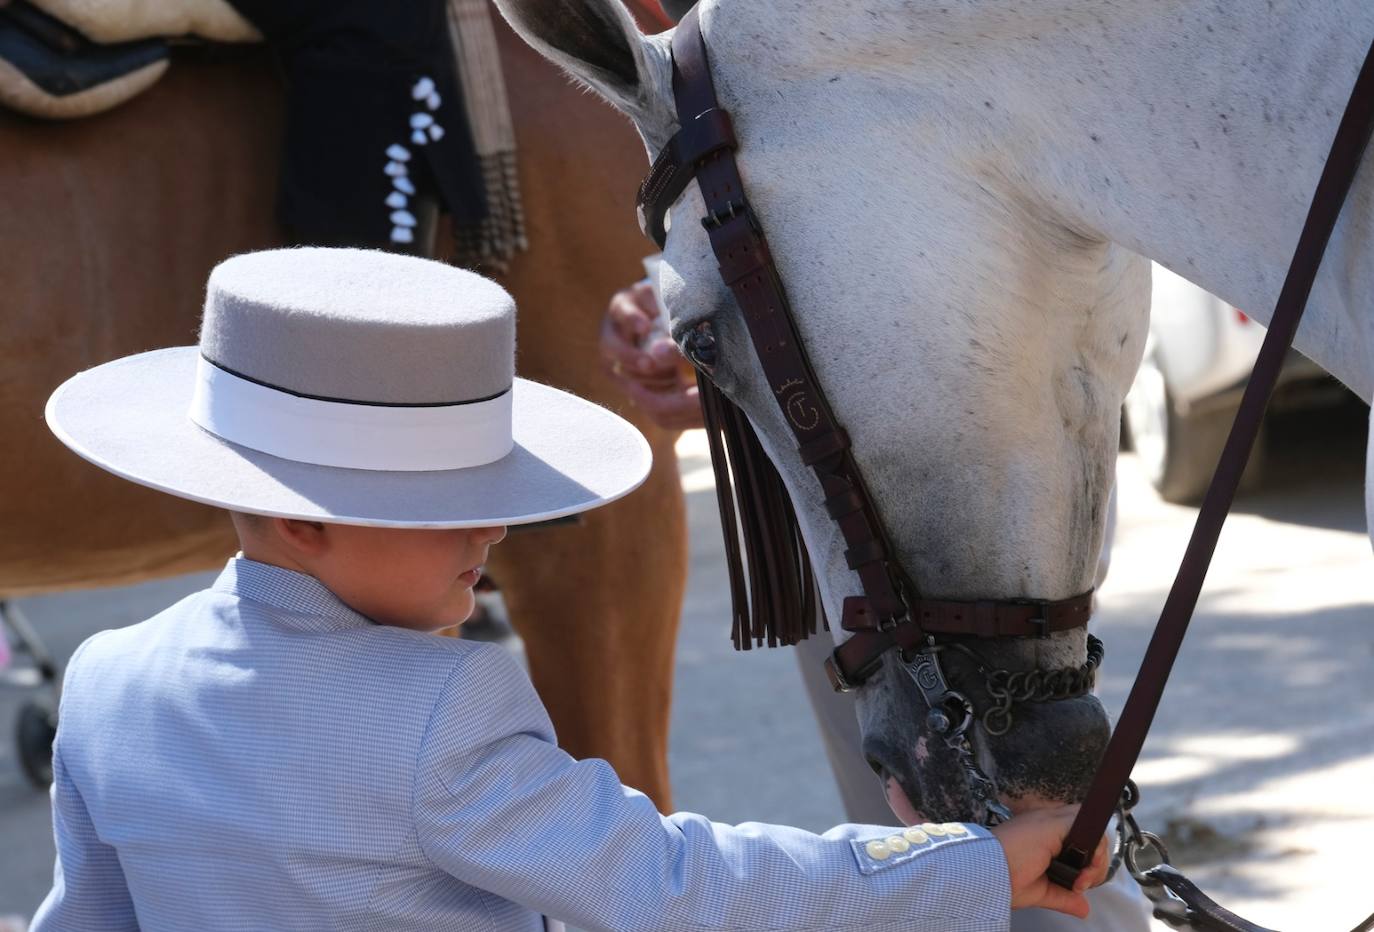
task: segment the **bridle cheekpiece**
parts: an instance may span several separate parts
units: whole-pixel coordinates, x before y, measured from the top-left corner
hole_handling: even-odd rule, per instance
[[[965,763],[976,797],[994,819],[1005,816],[990,780],[974,764],[967,732],[974,719],[971,702],[949,687],[939,661],[938,636],[972,639],[1040,637],[1085,626],[1091,610],[1092,591],[1057,601],[1019,599],[958,601],[923,598],[895,559],[895,552],[852,454],[849,436],[838,422],[809,361],[761,224],[746,196],[734,154],[739,146],[730,115],[717,100],[695,9],[680,22],[673,37],[673,88],[680,127],[656,158],[638,193],[637,210],[642,231],[662,248],[666,240],[666,213],[695,179],[708,211],[702,219],[725,283],[737,301],[768,384],[791,431],[802,463],[812,470],[824,494],[823,507],[846,541],[845,563],[858,575],[864,594],[844,598],[840,625],[850,636],[825,663],[832,686],[840,692],[858,688],[877,671],[886,652],[898,650],[931,711],[930,724],[950,742]],[[762,642],[792,644],[815,632],[814,581],[789,494],[746,418],[715,386],[699,352],[689,352],[696,362],[731,575],[735,645],[741,650]],[[713,333],[693,333],[692,349],[713,348]]]

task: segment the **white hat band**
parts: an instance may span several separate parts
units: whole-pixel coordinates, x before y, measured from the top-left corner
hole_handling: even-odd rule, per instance
[[[224,440],[289,460],[318,465],[380,471],[438,471],[478,466],[498,461],[513,450],[511,390],[488,400],[440,405],[406,406],[309,398],[250,381],[215,365],[199,356],[196,382],[188,416],[194,423]]]

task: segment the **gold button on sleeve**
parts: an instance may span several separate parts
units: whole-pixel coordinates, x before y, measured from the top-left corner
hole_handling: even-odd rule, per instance
[[[891,855],[892,851],[884,841],[880,840],[875,840],[867,843],[865,847],[866,853],[872,858],[879,861],[887,859]]]

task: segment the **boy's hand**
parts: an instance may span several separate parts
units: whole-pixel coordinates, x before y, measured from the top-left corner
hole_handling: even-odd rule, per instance
[[[1054,910],[1082,919],[1088,917],[1089,907],[1084,892],[1105,881],[1109,860],[1108,842],[1104,835],[1090,865],[1082,871],[1071,892],[1050,881],[1046,872],[1053,858],[1058,854],[1079,807],[1073,806],[1027,811],[990,830],[1003,847],[1011,880],[1011,908],[1016,909],[1038,907]]]

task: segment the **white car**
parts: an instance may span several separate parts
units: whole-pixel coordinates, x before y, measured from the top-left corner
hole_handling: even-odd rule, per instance
[[[1154,487],[1167,502],[1198,503],[1207,488],[1239,404],[1266,330],[1247,315],[1156,263],[1153,268],[1152,306],[1148,337],[1141,366],[1124,404],[1126,435]],[[1321,389],[1309,398],[1339,398],[1341,388],[1319,366],[1292,350],[1280,378],[1280,387],[1291,400],[1298,385]],[[1245,484],[1253,486],[1262,469],[1264,435],[1260,436],[1246,473]]]

